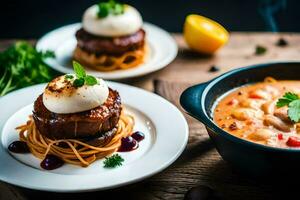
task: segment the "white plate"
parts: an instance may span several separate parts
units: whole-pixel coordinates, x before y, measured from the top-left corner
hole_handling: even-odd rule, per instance
[[[92,75],[106,79],[114,80],[140,76],[156,71],[163,68],[169,64],[176,57],[178,49],[177,45],[175,41],[171,35],[162,29],[154,25],[145,22],[143,28],[146,32],[146,41],[149,47],[149,52],[144,63],[134,68],[129,69],[125,70],[120,70],[109,72],[101,72],[91,69],[87,69],[87,72]],[[54,51],[56,55],[56,59],[47,59],[46,62],[50,66],[59,71],[63,73],[72,73],[73,71],[71,64],[72,56],[74,50],[76,46],[76,41],[75,34],[77,30],[81,27],[81,23],[76,23],[59,28],[50,32],[41,38],[36,45],[37,49],[42,51],[49,50]]]
[[[109,86],[119,91],[123,103],[126,107],[128,112],[134,116],[136,121],[135,130],[140,130],[144,132],[146,136],[137,150],[125,153],[121,153],[125,160],[124,164],[120,167],[113,169],[107,169],[103,168],[103,160],[98,160],[86,168],[83,168],[66,164],[62,167],[55,170],[49,171],[41,169],[39,165],[40,160],[29,154],[15,154],[11,153],[7,150],[7,146],[13,141],[18,139],[18,135],[14,128],[19,125],[25,122],[32,109],[32,104],[37,97],[43,90],[45,86],[44,84],[37,85],[19,90],[0,98],[0,108],[1,112],[0,119],[0,180],[23,187],[40,190],[60,192],[75,192],[101,190],[116,187],[135,182],[148,177],[163,170],[175,161],[182,152],[187,144],[188,134],[188,127],[185,119],[180,111],[173,105],[164,99],[152,93],[137,88],[122,84],[112,82],[108,82]]]

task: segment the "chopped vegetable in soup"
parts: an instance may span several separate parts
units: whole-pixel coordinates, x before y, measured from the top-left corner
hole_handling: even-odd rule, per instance
[[[273,79],[267,79],[271,80],[241,87],[231,92],[224,97],[220,99],[214,111],[214,120],[217,124],[220,127],[231,134],[240,138],[269,146],[284,148],[300,148],[300,81],[276,81]]]

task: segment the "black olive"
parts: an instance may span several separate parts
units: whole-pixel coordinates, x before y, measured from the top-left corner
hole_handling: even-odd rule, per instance
[[[64,164],[64,161],[62,160],[58,157],[54,155],[48,154],[41,163],[40,165],[43,169],[47,170],[51,170],[56,169],[60,167]]]
[[[144,133],[141,132],[141,131],[137,131],[135,132],[130,136],[133,138],[137,141],[139,142],[142,141],[145,137]]]
[[[26,142],[20,141],[16,141],[12,142],[8,147],[8,150],[15,153],[29,153],[30,151]]]
[[[277,41],[276,45],[282,47],[289,45],[288,44],[288,42],[283,38],[281,38]]]
[[[120,152],[126,152],[131,151],[137,149],[139,145],[138,142],[139,141],[136,141],[133,137],[129,136],[128,137],[122,138],[121,141],[121,145],[119,149],[117,150]]]
[[[209,70],[209,72],[216,72],[220,70],[220,68],[218,66],[212,65]]]

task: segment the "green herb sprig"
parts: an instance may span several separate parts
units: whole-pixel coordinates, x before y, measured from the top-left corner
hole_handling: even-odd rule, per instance
[[[121,166],[124,161],[124,160],[119,154],[115,154],[109,157],[106,157],[104,161],[104,168],[114,168],[120,166]]]
[[[255,49],[255,55],[262,55],[266,53],[267,52],[267,48],[263,46],[259,45],[257,45]]]
[[[87,75],[83,66],[79,63],[75,61],[73,61],[73,67],[76,77],[77,78],[73,81],[73,85],[76,87],[80,87],[84,85],[84,84],[92,86],[98,84],[98,83],[97,79],[93,76],[89,75]],[[67,75],[64,77],[68,79],[68,76],[71,79],[73,79],[73,77],[71,78],[72,75]]]
[[[0,52],[0,96],[3,96],[9,92],[17,89],[36,84],[41,83],[48,82],[54,78],[58,73],[51,69],[43,60],[47,58],[52,58],[56,55],[51,51],[42,52],[36,50],[32,45],[27,42],[23,41],[19,41],[4,51]]]
[[[124,12],[124,4],[119,3],[113,0],[109,0],[108,2],[100,2],[98,5],[98,11],[97,16],[100,18],[104,18],[108,16],[109,14],[118,15],[123,14]]]
[[[73,79],[75,77],[73,75],[67,74],[66,76],[65,74],[65,79],[70,80],[68,79]]]
[[[276,106],[280,108],[280,107],[287,106],[288,106],[288,115],[290,119],[294,122],[299,122],[300,120],[300,100],[298,95],[294,93],[288,92],[284,94],[282,98],[281,98],[277,101]]]

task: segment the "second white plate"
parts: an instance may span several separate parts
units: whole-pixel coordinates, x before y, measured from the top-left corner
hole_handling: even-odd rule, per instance
[[[162,29],[154,25],[145,22],[143,28],[146,33],[146,41],[149,47],[149,51],[144,63],[134,68],[124,70],[120,70],[109,72],[102,72],[87,68],[87,73],[99,77],[112,80],[128,78],[140,76],[156,71],[163,68],[169,64],[176,57],[178,49],[176,42],[170,34]],[[56,58],[47,59],[46,63],[54,69],[63,73],[72,73],[73,71],[71,64],[73,52],[76,46],[76,41],[75,34],[77,30],[81,27],[81,23],[77,23],[75,24],[67,25],[49,32],[38,41],[36,46],[38,50],[46,51],[47,50],[51,50],[55,52]]]

